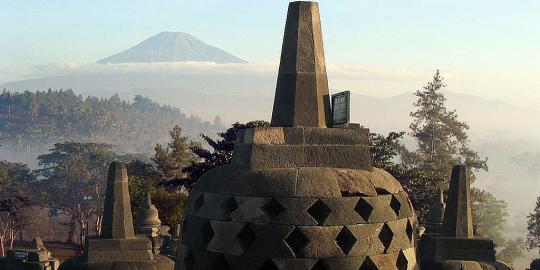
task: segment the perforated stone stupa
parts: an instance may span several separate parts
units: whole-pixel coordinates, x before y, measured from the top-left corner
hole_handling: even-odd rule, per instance
[[[331,128],[330,108],[318,4],[311,2],[293,2],[289,6],[272,117],[271,127],[244,129],[238,134],[232,163],[212,170],[200,178],[191,193],[186,207],[183,226],[183,251],[178,256],[176,268],[190,270],[230,269],[357,270],[417,269],[415,254],[415,231],[416,221],[412,207],[400,184],[388,172],[372,167],[369,150],[368,130],[361,128],[348,129]]]
[[[128,179],[125,164],[118,162],[114,162],[110,164],[104,206],[104,213],[100,237],[92,238],[87,239],[83,255],[71,258],[67,260],[60,265],[60,270],[167,270],[172,270],[174,267],[174,262],[165,257],[153,254],[152,249],[152,244],[149,238],[145,237],[135,237],[128,187]]]

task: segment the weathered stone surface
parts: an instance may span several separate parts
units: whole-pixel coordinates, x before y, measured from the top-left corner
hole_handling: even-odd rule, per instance
[[[320,20],[317,3],[309,2],[292,2],[289,7],[283,42],[282,51],[272,118],[272,126],[289,127],[287,126],[327,127],[331,126],[331,115],[328,86],[325,64]]]
[[[104,217],[102,227],[102,235],[98,238],[87,238],[84,254],[70,259],[62,263],[59,268],[61,270],[77,270],[81,269],[94,270],[103,270],[107,269],[114,270],[128,269],[147,270],[173,270],[174,264],[170,259],[160,256],[154,256],[150,239],[146,237],[135,237],[130,204],[130,200],[128,188],[127,170],[124,164],[120,162],[113,162],[110,166],[105,199],[104,210]]]
[[[112,162],[109,168],[106,193],[104,205],[104,210],[102,226],[102,237],[106,238],[127,239],[135,237],[133,224],[128,185],[127,170],[124,164],[120,162]]]
[[[438,196],[437,201],[430,209],[425,226],[426,228],[426,233],[434,234],[438,234],[442,233],[442,228],[444,220],[444,214],[446,206],[444,199],[444,195],[442,189],[441,189]]]
[[[137,211],[136,215],[135,226],[135,233],[140,234],[146,235],[150,237],[157,237],[158,235],[159,229],[161,225],[161,221],[159,218],[159,214],[157,209],[154,204],[152,204],[150,192],[148,190],[146,193],[146,197],[141,206]]]
[[[183,239],[186,249],[177,262],[189,269],[246,269],[263,270],[268,269],[315,270],[418,269],[414,251],[416,221],[410,201],[397,180],[382,170],[372,167],[367,129],[352,125],[347,128],[330,128],[328,92],[322,47],[319,18],[315,3],[305,2],[290,3],[271,127],[247,129],[238,132],[233,158],[230,164],[211,170],[200,178],[190,195],[184,216]]]
[[[444,215],[443,230],[443,234],[448,237],[456,237],[473,238],[472,206],[472,203],[470,191],[470,180],[467,175],[467,168],[462,165],[457,165],[453,168],[448,195],[448,200]]]
[[[471,238],[442,237],[438,236],[424,235],[420,241],[420,248],[421,257],[426,260],[435,261],[458,260],[481,261],[491,262],[495,261],[495,251],[493,242],[487,239]]]
[[[32,242],[32,248],[35,249],[42,250],[46,250],[46,248],[44,244],[42,239],[39,237],[34,237],[34,238]]]

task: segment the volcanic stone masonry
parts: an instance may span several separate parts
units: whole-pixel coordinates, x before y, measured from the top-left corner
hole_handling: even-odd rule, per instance
[[[416,218],[408,197],[400,185],[389,173],[373,167],[369,151],[368,130],[363,128],[332,128],[328,89],[318,4],[311,2],[294,2],[289,5],[272,117],[271,127],[246,129],[238,134],[232,163],[212,170],[202,176],[193,189],[186,206],[182,230],[182,244],[177,257],[176,269],[195,270],[228,269],[355,270],[418,269],[415,253]]]
[[[73,257],[67,260],[60,265],[60,270],[150,270],[172,270],[174,267],[174,262],[165,257],[153,254],[151,240],[145,236],[141,237],[135,237],[128,187],[128,179],[125,164],[118,162],[114,162],[110,165],[104,204],[104,213],[101,231],[101,237],[87,239],[83,255]]]
[[[444,217],[441,232],[428,232],[422,236],[419,245],[419,252],[422,269],[437,270],[452,270],[456,269],[469,270],[482,270],[486,269],[495,270],[509,270],[511,268],[503,263],[495,260],[495,246],[492,240],[476,237],[473,234],[472,205],[470,186],[470,180],[467,174],[467,168],[462,165],[456,165],[453,168],[448,195],[448,199],[444,213]]]

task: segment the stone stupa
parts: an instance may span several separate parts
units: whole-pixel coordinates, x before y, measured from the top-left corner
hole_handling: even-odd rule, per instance
[[[253,128],[242,130],[238,134],[232,163],[213,169],[200,178],[191,192],[185,211],[182,238],[183,249],[178,255],[176,269],[197,270],[251,269],[256,270],[276,269],[311,270],[398,270],[418,269],[415,253],[415,236],[416,218],[408,197],[398,182],[388,172],[372,167],[367,128],[333,128],[319,14],[318,4],[313,2],[293,2],[289,4],[271,124],[269,128]]]
[[[505,264],[496,260],[495,255],[495,246],[492,240],[474,236],[473,232],[472,203],[470,185],[471,184],[467,174],[467,167],[462,165],[457,165],[453,167],[452,173],[441,233],[427,233],[422,236],[419,245],[421,263],[422,269],[437,270],[483,270],[487,269],[494,270],[510,270],[511,268]]]
[[[104,210],[101,233],[100,237],[86,239],[84,251],[82,255],[70,258],[60,265],[60,270],[128,270],[132,269],[141,270],[172,270],[174,267],[174,262],[165,257],[153,254],[152,249],[152,244],[149,238],[135,236],[128,187],[128,179],[125,164],[118,162],[114,162],[110,164],[104,206]]]
[[[435,204],[433,204],[428,213],[428,214],[425,226],[425,233],[438,234],[442,233],[443,224],[446,205],[444,201],[444,196],[443,191],[441,188],[440,190]]]

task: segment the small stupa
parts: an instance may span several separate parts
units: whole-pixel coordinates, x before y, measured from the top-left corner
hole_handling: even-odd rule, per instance
[[[165,257],[153,254],[152,249],[152,244],[149,238],[135,236],[128,187],[128,180],[126,166],[120,162],[112,162],[109,168],[109,171],[105,196],[103,220],[100,237],[86,239],[83,255],[73,257],[67,260],[60,265],[60,270],[127,270],[131,269],[144,270],[172,270],[174,267],[174,262]]]
[[[159,218],[159,213],[156,207],[152,202],[150,191],[147,191],[145,199],[141,207],[137,210],[135,224],[135,233],[147,235],[153,237],[158,237],[161,225],[161,221]]]
[[[496,260],[495,255],[495,246],[492,240],[473,236],[472,203],[470,185],[470,180],[467,174],[467,167],[462,165],[457,165],[453,167],[442,229],[441,234],[435,234],[427,233],[422,236],[419,245],[420,252],[419,256],[422,269],[437,270],[452,270],[456,269],[477,270],[491,269],[496,270],[509,270],[511,268],[505,264]]]
[[[443,226],[444,218],[444,214],[446,206],[444,200],[444,196],[443,191],[444,190],[440,189],[436,202],[430,209],[426,220],[425,229],[426,229],[425,233],[434,234],[441,234]]]
[[[324,55],[318,3],[312,2],[291,2],[288,10],[271,122],[271,127],[246,129],[240,131],[237,137],[232,163],[213,169],[200,178],[191,192],[186,206],[182,228],[182,241],[177,259],[177,269],[195,270],[263,270],[267,269],[320,270],[410,270],[418,268],[415,255],[416,218],[407,195],[397,180],[384,170],[373,168],[369,148],[369,131],[356,125],[333,127]]]

